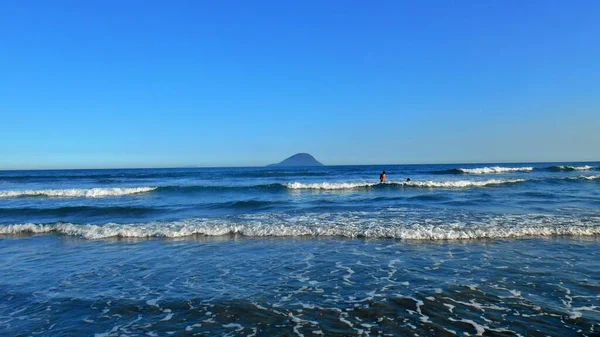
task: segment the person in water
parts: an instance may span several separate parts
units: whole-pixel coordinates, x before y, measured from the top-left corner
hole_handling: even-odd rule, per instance
[[[407,183],[411,182],[411,180],[412,179],[408,178],[406,180]]]
[[[380,175],[380,183],[385,183],[386,181],[386,174],[384,170]]]

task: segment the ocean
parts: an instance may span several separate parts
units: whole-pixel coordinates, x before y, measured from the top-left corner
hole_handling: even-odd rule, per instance
[[[0,171],[0,336],[478,336],[600,336],[600,162],[576,163],[331,166],[308,168],[212,168]],[[386,170],[388,183],[378,184],[380,171]]]

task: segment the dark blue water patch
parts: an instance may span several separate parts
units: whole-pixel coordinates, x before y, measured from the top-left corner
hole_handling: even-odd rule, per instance
[[[0,224],[7,225],[19,223],[45,223],[68,222],[96,224],[102,224],[115,221],[120,222],[133,222],[158,220],[171,218],[175,214],[182,212],[181,210],[174,207],[148,207],[126,206],[65,206],[67,207],[45,208],[4,208],[0,209]]]
[[[115,184],[126,183],[127,181],[127,179],[101,179],[96,181],[97,184]]]
[[[285,207],[289,205],[289,202],[283,201],[252,200],[240,200],[238,201],[231,201],[215,203],[211,203],[203,205],[198,205],[198,207],[206,208],[211,209],[220,209],[243,210],[260,210],[275,209],[281,207]]]
[[[221,179],[236,178],[302,177],[322,177],[330,175],[329,171],[317,170],[274,170],[229,168],[231,169],[142,169],[116,170],[66,170],[44,171],[0,171],[0,181],[19,182],[24,182],[35,181],[40,182],[64,180],[96,180],[100,181],[154,179],[185,178]]]
[[[83,216],[92,216],[107,215],[122,216],[127,215],[136,216],[140,216],[167,211],[169,210],[164,208],[150,207],[122,206],[111,206],[107,207],[97,206],[66,206],[68,207],[44,208],[34,208],[30,207],[18,208],[0,208],[0,217],[5,216],[56,216],[58,217],[74,215]]]
[[[454,174],[459,175],[466,174],[464,171],[459,168],[455,168],[453,169],[449,169],[430,171],[426,171],[423,173],[427,173],[443,175],[447,174],[450,175]]]
[[[451,197],[447,195],[437,194],[424,194],[415,196],[409,198],[410,200],[421,201],[433,201],[437,202],[442,201],[446,201],[451,199]]]
[[[548,199],[555,199],[561,197],[557,194],[544,191],[527,191],[523,192],[515,193],[520,197],[527,197]]]
[[[27,174],[17,174],[12,172],[0,174],[0,181],[27,181],[31,180],[36,181],[60,180],[95,179],[136,179],[159,178],[193,177],[207,175],[207,172],[188,171],[176,172],[154,170],[144,171],[136,170],[99,173],[103,170],[92,170],[88,171],[41,171],[37,174],[25,173]]]
[[[248,210],[260,210],[273,209],[281,207],[285,207],[291,203],[281,200],[275,200],[271,201],[263,200],[239,200],[237,201],[230,201],[210,203],[201,203],[167,207],[156,206],[152,207],[136,206],[110,206],[94,205],[66,206],[50,208],[32,207],[0,208],[0,218],[5,217],[72,217],[70,216],[84,217],[88,216],[93,217],[102,216],[117,219],[124,217],[140,217],[163,213],[182,211],[193,209],[201,209]]]
[[[289,177],[323,177],[331,174],[328,172],[324,172],[302,171],[290,171],[292,172],[284,171],[251,171],[249,172],[238,172],[230,174],[232,177],[253,178],[266,178]]]
[[[449,200],[441,202],[441,204],[448,206],[461,206],[470,207],[478,205],[484,203],[489,202],[489,199],[483,199],[479,198],[477,199],[465,199]]]
[[[274,192],[274,193],[286,191],[287,187],[283,184],[279,183],[272,183],[268,184],[262,184],[246,186],[224,185],[202,185],[180,186],[161,186],[156,189],[156,192],[161,193],[174,193],[178,194],[193,193],[199,193],[203,192],[207,193],[236,191],[245,192],[251,191],[262,192]]]

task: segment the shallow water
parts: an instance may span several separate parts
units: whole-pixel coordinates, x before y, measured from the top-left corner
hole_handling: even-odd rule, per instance
[[[270,168],[48,171],[0,171],[0,335],[70,336],[75,335],[117,336],[136,335],[223,335],[236,336],[311,335],[528,336],[600,336],[600,184],[598,163],[443,165],[328,167],[307,170]],[[382,168],[388,172],[389,185],[373,184]]]
[[[599,238],[540,238],[437,242],[415,242],[381,239],[300,238],[192,237],[176,240],[111,240],[91,241],[74,237],[46,235],[2,240],[0,247],[2,298],[0,302],[0,325],[6,335],[37,334],[52,336],[97,335],[181,334],[246,336],[251,335],[413,335],[430,336],[467,334],[540,336],[597,335],[600,331],[600,276],[597,272],[600,258]]]

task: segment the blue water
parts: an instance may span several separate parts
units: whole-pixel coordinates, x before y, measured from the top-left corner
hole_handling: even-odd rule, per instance
[[[20,171],[0,171],[0,335],[39,335],[43,336],[218,335],[240,336],[311,335],[404,335],[595,336],[600,332],[600,163],[572,163],[343,166],[309,168],[217,168]],[[377,184],[380,171],[387,171],[388,184]]]

